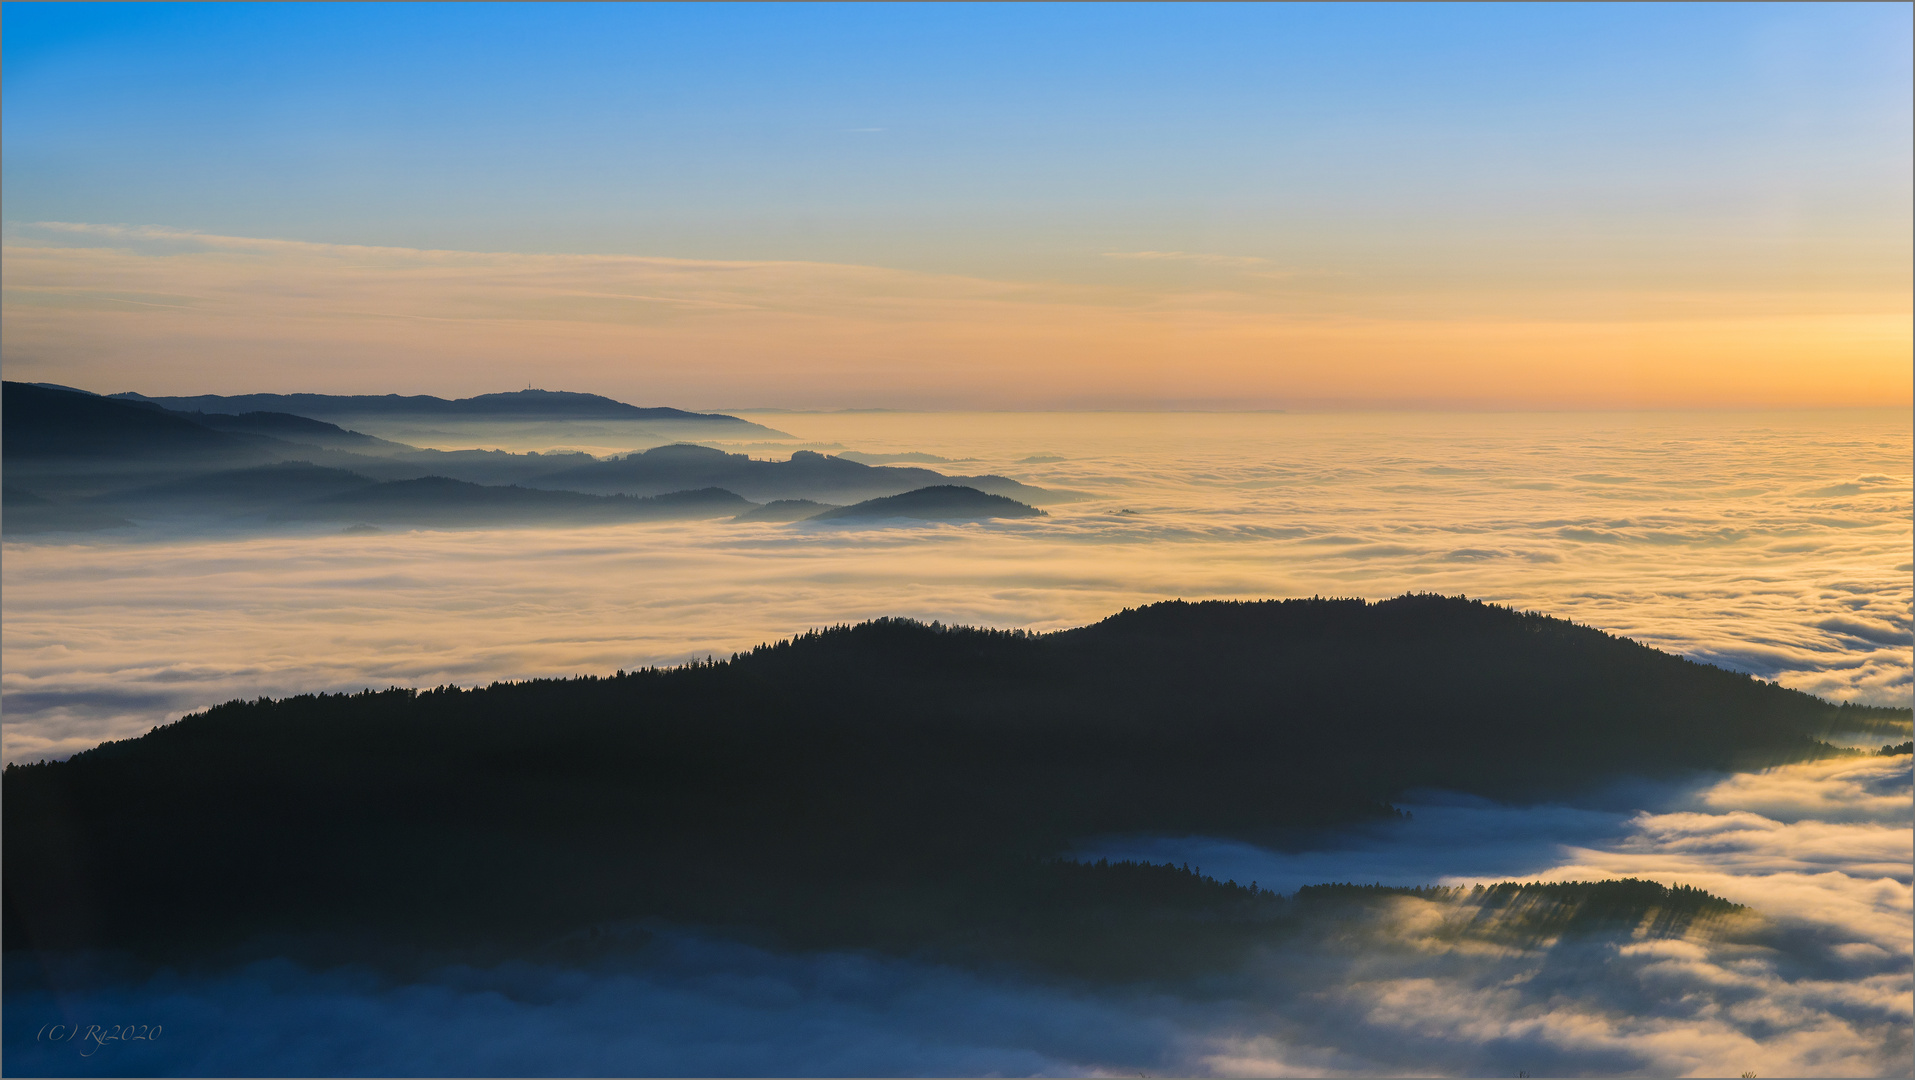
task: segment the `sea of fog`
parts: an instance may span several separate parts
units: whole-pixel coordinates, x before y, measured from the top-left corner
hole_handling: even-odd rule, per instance
[[[60,756],[232,697],[594,673],[724,654],[817,626],[887,615],[1036,630],[1070,627],[1155,599],[1454,592],[1552,613],[1836,699],[1906,705],[1911,701],[1911,445],[1908,413],[1710,415],[760,414],[792,439],[730,448],[765,458],[799,447],[950,458],[949,472],[993,472],[1084,495],[1038,519],[982,524],[852,526],[671,523],[578,528],[7,542],[0,565],[0,704],[8,760]],[[311,971],[283,961],[114,982],[55,996],[15,980],[6,995],[4,1049],[10,1073],[598,1074],[1272,1073],[1909,1075],[1912,1065],[1911,758],[1848,758],[1751,774],[1623,784],[1564,805],[1509,807],[1428,791],[1406,799],[1407,820],[1326,834],[1281,851],[1205,837],[1088,838],[1081,855],[1167,859],[1280,891],[1327,880],[1409,884],[1637,876],[1698,886],[1756,909],[1758,936],[1575,940],[1524,946],[1456,938],[1431,903],[1404,897],[1342,934],[1270,948],[1239,974],[1190,985],[1095,986],[1045,982],[865,954],[785,954],[666,927],[641,952],[581,968],[524,963],[395,980],[357,969]],[[448,446],[626,449],[614,433],[522,426]],[[160,1041],[107,1045],[45,1041],[49,1024],[161,1024]]]
[[[290,533],[241,539],[7,541],[0,564],[0,750],[8,761],[63,755],[234,697],[591,673],[728,653],[815,627],[884,615],[1041,630],[1081,625],[1127,606],[1180,597],[1390,596],[1413,590],[1458,593],[1555,614],[1835,699],[1906,705],[1911,701],[1911,424],[1906,411],[1748,414],[753,414],[792,439],[728,447],[765,458],[799,447],[944,457],[951,473],[993,472],[1087,496],[1026,521],[881,527],[673,522],[567,529]],[[614,428],[521,425],[444,433],[443,447],[633,449]]]
[[[1109,852],[1210,860],[1205,869],[1282,885],[1324,880],[1554,880],[1636,875],[1699,885],[1755,908],[1756,933],[1736,936],[1701,928],[1674,940],[1617,935],[1513,944],[1447,934],[1441,905],[1402,897],[1330,936],[1284,940],[1252,956],[1243,972],[1181,984],[1098,985],[1036,980],[861,953],[787,954],[668,929],[637,954],[586,966],[516,963],[487,968],[451,967],[400,981],[355,968],[312,971],[280,959],[224,971],[162,974],[61,993],[8,990],[3,1051],[13,1075],[937,1075],[1676,1075],[1845,1076],[1909,1075],[1912,1061],[1911,904],[1911,758],[1840,759],[1627,791],[1635,812],[1610,803],[1515,809],[1431,796],[1404,823],[1328,836],[1317,851],[1280,853],[1199,838],[1110,841]],[[50,1041],[46,1035],[126,1023],[160,1026],[160,1038],[141,1042]]]

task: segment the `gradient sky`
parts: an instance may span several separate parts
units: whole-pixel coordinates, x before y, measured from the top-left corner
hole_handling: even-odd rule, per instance
[[[4,357],[11,375],[107,389],[478,392],[531,382],[697,406],[1573,407],[1908,404],[1910,400],[1912,6],[820,6],[8,5],[3,9]]]

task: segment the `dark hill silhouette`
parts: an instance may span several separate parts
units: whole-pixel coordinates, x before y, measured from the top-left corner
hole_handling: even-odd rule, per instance
[[[355,434],[302,418],[195,417],[166,410],[150,403],[123,401],[82,392],[9,382],[0,387],[0,401],[4,401],[4,446],[0,449],[7,485],[37,492],[61,505],[93,496],[155,485],[196,475],[254,467],[282,461],[299,461],[372,473],[397,467],[403,474],[418,475],[417,466],[393,465],[385,459],[277,437],[271,431],[293,438],[311,437],[319,425],[320,442],[338,442],[326,432],[350,438]],[[230,425],[233,430],[215,430],[201,420]]]
[[[604,493],[643,495],[693,486],[720,486],[756,501],[802,498],[841,504],[900,494],[931,485],[956,483],[1030,503],[1055,502],[1070,494],[1050,492],[999,476],[949,477],[925,468],[868,465],[807,451],[795,451],[787,462],[769,461],[690,444],[671,444],[614,460],[592,463],[558,471],[535,481],[537,486]]]
[[[668,407],[638,407],[595,394],[527,390],[450,400],[428,395],[332,395],[311,393],[177,396],[150,397],[133,393],[112,394],[116,398],[150,402],[172,410],[233,414],[267,411],[324,419],[383,416],[438,417],[448,419],[572,420],[625,420],[701,426],[732,434],[770,430],[734,416],[690,412]]]
[[[750,522],[791,522],[805,519],[837,507],[804,499],[787,499],[773,501],[738,515],[734,520],[741,523]]]
[[[752,508],[750,501],[718,488],[674,492],[652,497],[603,496],[511,486],[486,486],[437,476],[365,486],[308,501],[276,512],[281,520],[339,520],[383,524],[440,525],[550,524],[728,517]]]
[[[658,515],[659,505],[629,514],[630,505],[590,502],[587,496],[623,495],[644,498],[717,487],[743,496],[730,513],[751,510],[750,502],[812,500],[819,510],[953,482],[1027,503],[1073,497],[994,476],[949,478],[925,468],[873,467],[801,450],[785,462],[763,461],[691,444],[675,444],[601,463],[588,454],[423,449],[392,443],[295,413],[257,411],[240,413],[170,411],[160,403],[240,406],[262,397],[169,399],[111,397],[29,384],[5,383],[4,462],[7,485],[64,505],[108,495],[131,498],[145,515],[162,509],[163,500],[138,494],[203,475],[292,462],[353,473],[380,482],[419,481],[434,477],[488,487],[517,486],[569,496],[550,500],[530,495],[460,495],[421,486],[395,491],[438,492],[439,509],[403,518],[412,523],[480,523],[474,507],[480,499],[516,521],[530,522],[569,506],[568,520],[619,520]],[[264,501],[249,508],[228,497],[178,501],[168,513],[185,517],[196,507],[252,521],[288,500],[282,494],[258,489]],[[235,496],[244,489],[227,479],[207,481]],[[457,513],[446,508],[445,498],[460,499]]]
[[[351,942],[378,949],[490,944],[507,949],[611,920],[658,918],[751,927],[789,943],[1012,954],[1083,970],[1135,963],[1191,964],[1244,953],[1243,926],[1259,925],[1261,894],[1160,869],[1087,868],[1051,860],[1081,837],[1140,832],[1271,838],[1299,829],[1392,816],[1389,801],[1407,788],[1439,786],[1507,800],[1550,798],[1624,774],[1757,765],[1837,752],[1815,736],[1864,723],[1907,724],[1906,712],[1841,706],[1551,618],[1448,597],[1410,596],[1378,603],[1323,600],[1152,605],[1076,630],[1042,636],[885,620],[815,632],[714,663],[576,679],[230,703],[60,762],[9,768],[0,787],[7,947],[121,947],[149,955],[190,955],[252,939]]]
[[[9,464],[99,461],[105,459],[136,459],[151,463],[249,463],[267,456],[258,442],[212,430],[189,419],[155,409],[83,393],[14,382],[0,383],[0,450]]]
[[[5,457],[10,470],[17,466],[59,468],[69,473],[84,470],[114,476],[238,467],[282,460],[303,460],[357,471],[381,480],[408,479],[437,474],[482,483],[518,482],[596,460],[586,453],[519,454],[482,450],[440,451],[390,442],[301,415],[261,412],[230,414],[168,410],[151,400],[133,400],[10,382],[4,384]]]
[[[217,414],[173,412],[150,400],[125,400],[77,391],[8,382],[3,388],[6,486],[67,509],[23,508],[6,527],[9,533],[125,526],[119,511],[141,518],[215,517],[222,528],[256,522],[294,502],[342,494],[349,488],[438,477],[440,483],[386,489],[376,495],[387,521],[426,524],[518,523],[603,521],[725,516],[753,508],[737,496],[635,500],[550,490],[502,489],[596,460],[587,454],[427,450],[391,443],[306,417],[282,413]],[[712,485],[668,484],[663,495]],[[322,504],[301,517],[328,519],[332,513]],[[398,504],[407,496],[425,501],[407,511]],[[447,487],[455,480],[474,490]]]
[[[988,494],[969,487],[939,484],[898,495],[876,499],[815,514],[807,520],[825,522],[847,522],[899,518],[938,521],[954,521],[996,518],[1017,518],[1041,516],[1043,511],[1003,496]]]

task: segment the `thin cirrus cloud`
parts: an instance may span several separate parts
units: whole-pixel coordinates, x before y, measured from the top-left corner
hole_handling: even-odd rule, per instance
[[[1906,405],[1910,397],[1906,297],[1859,294],[1649,294],[1579,289],[1449,297],[1360,275],[1276,273],[1257,257],[1158,250],[1107,253],[1101,264],[1236,270],[1201,282],[991,277],[831,262],[429,250],[227,236],[156,227],[45,223],[7,228],[0,323],[5,361],[13,377],[164,392],[287,391],[476,393],[534,381],[686,405],[741,400],[792,407],[1045,408],[1568,408]]]

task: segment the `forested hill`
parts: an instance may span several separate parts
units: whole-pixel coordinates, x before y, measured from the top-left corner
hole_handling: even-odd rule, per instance
[[[1044,512],[1012,499],[957,485],[936,485],[893,496],[869,500],[853,505],[825,510],[809,517],[809,521],[878,521],[901,518],[906,519],[956,521],[1044,516]]]
[[[1441,786],[1512,799],[1546,796],[1622,773],[1761,764],[1833,751],[1814,739],[1828,729],[1906,726],[1906,712],[1844,707],[1550,618],[1448,597],[1410,596],[1379,603],[1339,600],[1151,605],[1081,629],[1042,636],[884,620],[804,635],[724,661],[596,678],[232,703],[62,762],[9,768],[2,786],[8,944],[161,946],[209,937],[322,929],[451,935],[650,915],[778,926],[785,933],[858,941],[916,910],[948,919],[1082,837],[1133,831],[1256,836],[1392,814],[1388,802],[1408,787]]]

